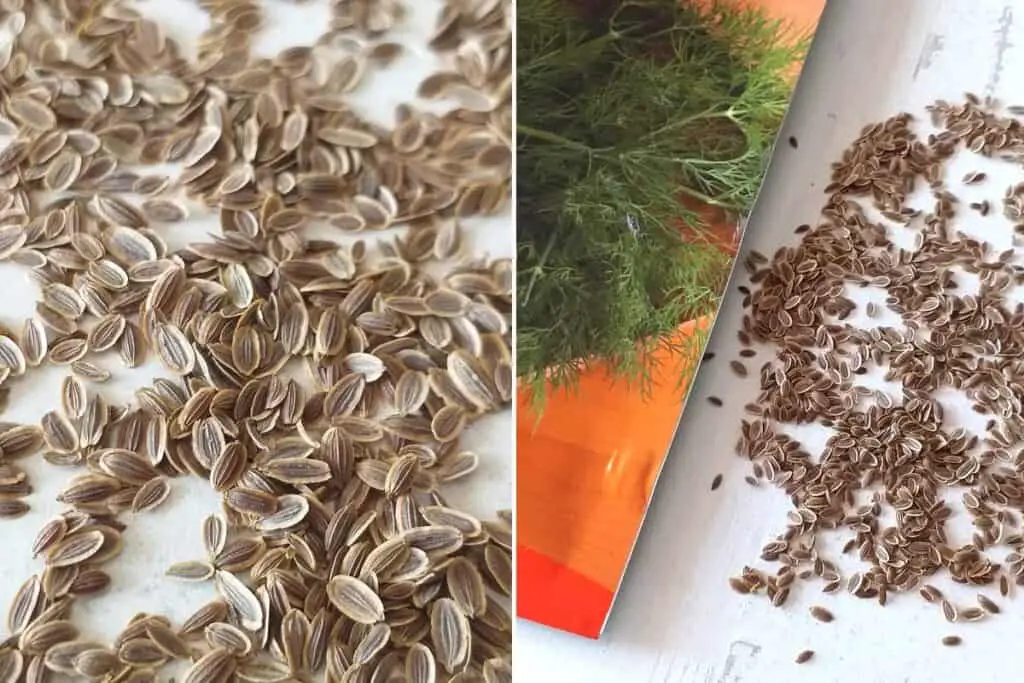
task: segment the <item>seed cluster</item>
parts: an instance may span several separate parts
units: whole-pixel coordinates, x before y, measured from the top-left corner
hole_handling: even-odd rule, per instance
[[[370,69],[391,63],[403,46],[383,40],[404,15],[396,0],[335,0],[333,21],[317,46],[288,48],[272,59],[255,58],[250,49],[264,16],[255,0],[203,0],[212,27],[201,38],[197,65],[181,58],[177,44],[124,0],[0,0],[1,132],[13,138],[0,152],[0,259],[25,266],[42,291],[35,313],[18,334],[0,329],[0,399],[41,364],[68,366],[59,408],[47,412],[38,425],[0,424],[0,518],[24,515],[32,485],[14,460],[42,451],[48,463],[77,470],[59,496],[67,510],[41,528],[33,547],[47,566],[20,587],[6,617],[11,636],[0,642],[0,683],[43,683],[55,673],[96,681],[147,683],[172,660],[190,661],[186,683],[274,683],[323,675],[337,681],[511,681],[511,517],[486,522],[448,505],[439,487],[476,469],[478,456],[459,447],[460,435],[476,418],[509,406],[513,387],[509,325],[514,275],[510,259],[489,261],[466,254],[459,218],[499,212],[508,203],[511,151],[511,4],[497,0],[453,0],[444,6],[429,45],[454,67],[422,82],[419,97],[453,97],[460,105],[442,117],[401,104],[391,131],[361,120],[345,101]],[[160,615],[138,614],[110,646],[82,640],[71,616],[74,602],[101,593],[111,581],[103,566],[122,552],[123,513],[151,511],[171,495],[173,477],[202,477],[222,496],[223,511],[202,524],[206,558],[180,561],[166,571],[172,579],[213,582],[220,596],[177,627]],[[103,359],[115,354],[127,369],[142,365],[151,350],[169,376],[137,391],[132,405],[108,404],[100,384],[112,376]],[[176,251],[162,238],[197,210],[218,213],[221,233]],[[401,237],[342,244],[309,236],[307,228],[328,225],[343,232],[375,231],[408,224]],[[146,167],[170,163],[181,173],[148,173]]]
[[[1024,233],[1024,184],[993,189],[991,202],[962,203],[949,185],[958,181],[976,195],[995,184],[988,174],[976,171],[954,181],[946,180],[948,165],[959,154],[980,155],[991,163],[1020,164],[1024,147],[1023,111],[969,95],[962,104],[939,101],[929,108],[935,130],[925,136],[909,113],[866,127],[833,167],[827,202],[817,225],[796,228],[801,241],[768,257],[753,252],[745,261],[752,287],[745,292],[741,341],[775,348],[774,358],[759,368],[759,398],[747,406],[737,452],[753,461],[753,481],[767,480],[786,493],[793,505],[785,531],[765,546],[760,559],[781,565],[775,573],[747,567],[729,583],[740,593],[762,592],[781,606],[798,580],[822,579],[825,593],[842,591],[883,604],[894,594],[917,591],[951,622],[978,621],[1001,612],[991,596],[979,595],[976,604],[957,604],[927,582],[941,572],[960,585],[997,586],[1004,597],[1012,584],[1024,585],[1024,457],[1018,451],[1024,436],[1024,305],[1013,301],[1010,290],[1024,283],[1024,271],[1013,248],[998,251],[985,237],[1006,228],[1016,246]],[[978,431],[951,424],[942,402],[949,391],[959,392],[988,423]],[[847,537],[842,552],[857,556],[863,567],[845,577],[819,539],[832,529]],[[786,432],[786,425],[818,425],[831,433],[820,455]],[[954,515],[967,515],[974,530],[970,543],[958,544],[950,541],[947,524]],[[848,293],[856,287],[875,291],[863,324],[849,319],[859,306]],[[889,391],[860,385],[862,375],[875,371],[899,388]],[[901,245],[896,233],[912,235],[913,244]],[[916,190],[930,195],[923,207],[913,195]],[[947,503],[952,488],[963,506]],[[732,361],[733,371],[744,374],[740,361]],[[979,283],[975,293],[966,286],[972,278]],[[979,210],[992,204],[1003,211]]]

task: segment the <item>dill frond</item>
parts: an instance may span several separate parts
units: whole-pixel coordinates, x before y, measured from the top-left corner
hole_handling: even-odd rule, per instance
[[[681,226],[690,234],[702,235],[701,217],[680,202],[686,196],[739,217],[750,210],[793,89],[787,73],[804,55],[806,40],[788,34],[785,26],[755,11],[717,3],[702,8],[669,0],[599,2],[597,11],[583,12],[564,0],[519,0],[517,30],[517,138],[518,244],[517,363],[520,380],[531,387],[537,404],[543,403],[545,379],[555,386],[572,385],[587,362],[608,361],[617,375],[646,387],[651,375],[651,351],[685,320],[716,311],[730,258],[708,240],[681,239]]]

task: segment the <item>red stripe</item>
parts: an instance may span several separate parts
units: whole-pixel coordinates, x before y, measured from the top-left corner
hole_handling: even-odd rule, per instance
[[[600,635],[614,596],[612,592],[581,574],[554,561],[546,556],[521,545],[517,545],[517,616],[559,629],[596,639]]]

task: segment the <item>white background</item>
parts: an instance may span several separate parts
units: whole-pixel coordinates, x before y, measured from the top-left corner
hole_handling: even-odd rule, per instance
[[[733,453],[743,404],[756,396],[756,379],[737,381],[726,365],[739,349],[735,336],[742,313],[735,287],[745,278],[735,276],[708,349],[718,356],[702,368],[655,492],[653,503],[604,636],[595,642],[521,621],[517,622],[516,680],[536,682],[625,683],[932,683],[1009,680],[1021,671],[1014,645],[1024,633],[1024,608],[1019,601],[1003,601],[1004,614],[979,623],[951,625],[915,594],[895,597],[886,608],[841,593],[827,597],[814,582],[796,589],[784,609],[771,608],[765,599],[740,596],[729,590],[726,579],[757,559],[762,545],[784,529],[787,497],[769,485],[754,489],[743,483],[750,464]],[[905,110],[917,113],[937,98],[960,99],[965,91],[994,95],[1009,104],[1024,104],[1024,3],[993,0],[832,0],[824,13],[763,191],[749,224],[743,248],[770,254],[780,245],[794,243],[793,227],[817,220],[830,165],[864,125]],[[1024,179],[995,165],[979,166],[976,159],[958,158],[949,177],[977,168],[1001,175],[985,188],[953,191],[968,201],[989,197],[997,207],[1005,183]],[[812,604],[824,604],[837,615],[832,624],[819,624],[807,615]],[[1010,246],[1009,230],[985,231],[990,242]],[[960,648],[943,648],[939,639],[954,632],[965,640]],[[792,660],[804,648],[818,652],[811,663],[799,666]],[[726,407],[714,408],[705,400],[709,394],[724,398]],[[721,488],[711,493],[710,482],[719,472],[725,476]],[[792,149],[785,141],[791,134],[799,139],[799,149]],[[974,591],[953,592],[966,601]],[[989,217],[990,228],[1002,219]]]
[[[140,515],[126,515],[125,550],[119,559],[104,567],[113,577],[112,587],[103,597],[77,601],[74,618],[88,636],[108,643],[137,611],[164,614],[178,623],[215,595],[211,584],[187,584],[164,578],[164,570],[174,562],[203,558],[200,530],[201,519],[219,510],[219,502],[207,483],[194,478],[173,479],[171,497],[160,509]],[[383,39],[406,44],[406,54],[388,69],[369,73],[364,86],[351,97],[351,104],[362,116],[390,126],[396,104],[414,101],[419,82],[442,66],[426,44],[442,4],[436,0],[418,0],[407,4],[408,14],[403,25]],[[30,559],[30,547],[39,526],[62,509],[54,497],[76,471],[54,468],[35,456],[18,462],[27,469],[37,492],[28,499],[34,510],[27,517],[12,521],[0,520],[0,613],[4,612],[19,585],[33,573],[42,571],[42,562]],[[480,421],[468,431],[462,445],[479,453],[482,464],[476,473],[448,488],[451,500],[487,519],[498,509],[511,507],[512,414],[509,410]],[[256,52],[269,57],[287,47],[313,44],[328,25],[330,13],[326,0],[298,3],[263,0],[267,23]],[[13,382],[10,406],[1,419],[36,423],[44,412],[59,406],[59,386],[68,369],[44,366]],[[179,39],[193,57],[195,40],[210,21],[192,0],[149,0],[135,4],[148,17],[160,20],[169,36]],[[0,263],[3,296],[0,305],[0,323],[17,331],[32,312],[39,294],[37,285],[28,279],[25,267]],[[506,258],[514,254],[510,212],[496,218],[465,222],[472,253]],[[120,366],[116,353],[100,362],[116,374],[101,390],[109,401],[128,401],[136,388],[147,385],[162,372],[157,362],[131,372]],[[215,214],[172,227],[157,228],[174,250],[217,229]],[[416,101],[417,105],[437,111],[445,107]]]

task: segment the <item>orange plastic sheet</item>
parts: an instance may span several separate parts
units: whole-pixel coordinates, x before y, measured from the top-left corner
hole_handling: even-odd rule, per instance
[[[517,431],[517,581],[516,606],[518,616],[595,639],[600,635],[650,501],[653,485],[665,459],[699,355],[664,352],[656,353],[653,388],[645,397],[636,389],[610,378],[607,367],[596,363],[585,371],[576,392],[550,391],[542,419],[530,410],[530,398],[521,392],[518,398]],[[785,19],[797,32],[815,29],[826,0],[733,0],[764,9],[770,17]],[[719,215],[709,211],[710,239],[734,257],[738,246],[737,230]],[[676,332],[681,342],[711,325],[711,317],[685,323]],[[705,239],[709,233],[698,236],[683,231],[683,239]]]
[[[606,365],[596,364],[581,377],[577,392],[551,391],[541,420],[531,410],[527,392],[520,392],[517,419],[517,615],[594,638],[600,632],[641,523],[656,478],[680,413],[688,381],[697,355],[666,351],[656,351],[652,387],[647,395],[609,376]],[[676,342],[683,343],[699,328],[707,329],[709,318],[681,325]]]

